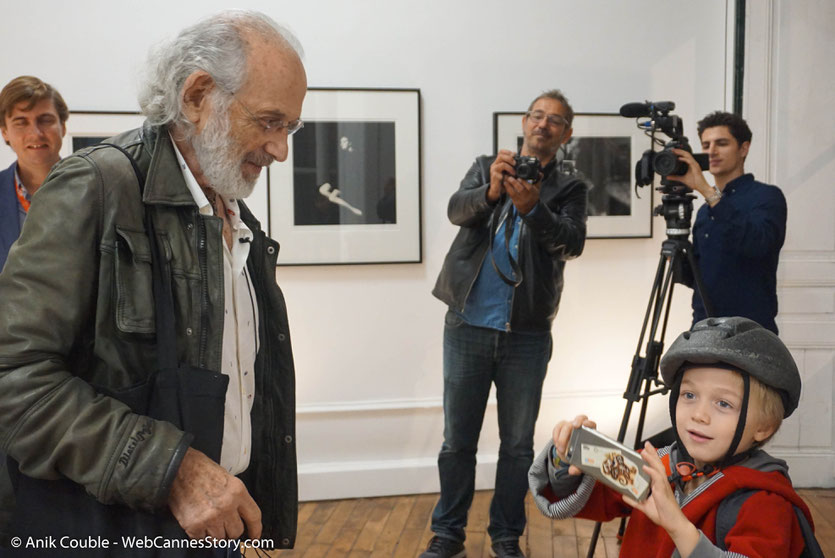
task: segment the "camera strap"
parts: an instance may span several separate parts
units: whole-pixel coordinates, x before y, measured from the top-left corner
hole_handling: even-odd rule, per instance
[[[490,251],[491,263],[494,269],[503,282],[515,289],[523,280],[523,275],[520,267],[517,261],[510,253],[510,243],[513,232],[515,221],[512,217],[512,213],[515,209],[511,202],[504,204],[497,204],[492,214],[490,222],[489,243],[488,250]],[[505,250],[512,272],[513,278],[509,278],[504,274],[496,263],[493,249],[494,245],[494,239],[503,216],[505,223]]]

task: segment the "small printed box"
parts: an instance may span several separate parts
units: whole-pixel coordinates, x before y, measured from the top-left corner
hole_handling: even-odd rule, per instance
[[[642,501],[648,496],[650,487],[650,476],[642,470],[643,460],[637,452],[591,428],[583,426],[572,432],[566,456],[568,462],[613,489],[638,501]]]

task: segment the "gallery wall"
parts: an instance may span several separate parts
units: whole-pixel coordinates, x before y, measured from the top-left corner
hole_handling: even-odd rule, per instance
[[[492,151],[492,112],[524,110],[532,98],[545,89],[561,87],[578,112],[615,113],[625,101],[674,99],[688,135],[695,140],[695,120],[712,110],[731,107],[733,2],[670,0],[568,2],[564,0],[426,2],[299,1],[242,1],[235,6],[261,10],[293,29],[303,43],[310,87],[419,88],[421,93],[421,212],[423,261],[416,264],[278,267],[277,278],[287,297],[297,372],[297,434],[302,500],[437,491],[436,459],[442,438],[441,375],[443,305],[429,294],[456,229],[446,220],[446,203],[475,156]],[[762,83],[753,83],[747,98],[756,109],[755,138],[769,147],[752,159],[748,169],[774,180],[793,179],[787,191],[791,220],[787,244],[796,273],[781,265],[781,308],[798,309],[777,321],[800,348],[812,322],[821,339],[810,347],[795,350],[800,363],[814,370],[817,414],[792,417],[774,451],[791,462],[808,455],[797,483],[809,485],[835,485],[832,416],[832,338],[833,304],[832,188],[821,188],[819,169],[832,167],[832,143],[806,152],[811,164],[789,171],[776,134],[798,140],[806,133],[783,120],[789,103],[785,96],[799,70],[781,78],[794,61],[775,54],[759,64]],[[624,409],[624,392],[664,234],[663,221],[655,218],[652,239],[589,239],[583,256],[567,264],[563,302],[554,326],[554,354],[545,384],[536,445],[545,443],[554,421],[587,411],[608,433],[615,434]],[[140,8],[107,1],[5,6],[3,19],[27,24],[8,26],[0,36],[0,82],[25,73],[37,75],[59,88],[73,111],[136,111],[136,83],[149,47],[201,17],[229,6],[216,0],[172,2],[148,0]],[[748,3],[766,7],[770,17],[753,29],[751,53],[777,52],[770,37],[797,16],[783,1]],[[498,445],[494,400],[488,409],[479,450],[478,487],[491,487]],[[689,289],[676,287],[667,341],[690,324]],[[665,396],[651,397],[647,431],[661,430],[667,421]],[[776,91],[765,108],[757,104],[766,83]],[[811,264],[804,248],[806,239],[816,240]],[[10,149],[1,149],[0,163],[13,161]],[[812,283],[812,299],[795,290]],[[830,16],[822,1],[804,0]],[[813,190],[823,203],[811,203],[805,192]],[[792,27],[792,38],[803,43],[806,39]],[[815,213],[809,220],[793,206]],[[794,54],[801,63],[807,51],[801,48]],[[830,310],[819,315],[817,300]]]
[[[779,185],[786,195],[788,210],[787,234],[778,269],[779,324],[781,337],[791,349],[803,377],[803,392],[798,410],[784,425],[772,443],[771,451],[789,461],[794,484],[835,486],[835,461],[833,449],[835,386],[833,375],[835,359],[835,189],[831,188],[835,166],[835,115],[824,108],[835,104],[835,69],[827,62],[835,53],[835,4],[822,0],[749,2],[746,35],[745,114],[755,131],[755,139],[746,164],[765,180]]]

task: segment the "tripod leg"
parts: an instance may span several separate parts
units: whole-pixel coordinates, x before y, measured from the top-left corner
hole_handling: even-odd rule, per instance
[[[675,283],[672,279],[669,283],[669,288],[667,292],[666,303],[663,320],[661,323],[659,340],[653,344],[653,352],[651,360],[648,351],[649,368],[653,374],[645,377],[646,384],[644,388],[644,394],[648,394],[651,390],[651,382],[653,378],[657,378],[657,373],[660,362],[660,358],[663,352],[664,343],[672,300]],[[639,416],[639,421],[636,431],[634,448],[637,449],[642,439],[646,416],[648,400],[648,395],[642,399],[642,404]],[[675,260],[680,256],[680,252],[677,251],[672,254],[669,269],[670,273],[668,279],[671,279],[673,271],[676,267],[677,262]],[[668,285],[665,282],[665,290]]]
[[[692,252],[692,246],[685,248],[684,251],[692,271],[694,280],[694,285],[703,303],[707,316],[711,317],[715,316],[714,309],[710,301],[702,282],[701,275],[696,263],[695,258]]]
[[[667,325],[674,284],[672,280],[676,258],[680,256],[680,245],[676,243],[671,245],[664,243],[645,316],[637,350],[633,358],[632,369],[627,390],[624,396],[627,401],[617,440],[623,442],[625,437],[633,402],[641,400],[642,404],[634,448],[639,443],[644,424],[648,399],[651,394],[652,380],[656,378]],[[587,558],[593,558],[602,524],[597,522],[590,541]],[[648,322],[651,325],[644,357],[639,356]],[[655,340],[659,325],[661,323],[661,341]],[[625,525],[625,519],[620,525],[619,536],[622,536]]]
[[[602,524],[600,522],[596,522],[594,527],[589,548],[587,554],[587,558],[593,558],[595,552],[597,540],[598,540]]]
[[[665,272],[667,260],[663,253],[660,257],[652,287],[636,349],[632,362],[630,376],[624,397],[627,401],[617,440],[623,441],[631,412],[632,403],[640,399],[642,380],[645,375],[645,369],[647,360],[640,355],[650,319],[657,311],[659,295],[664,299],[660,289],[664,283]],[[653,339],[655,332],[653,319],[653,328],[650,332],[649,339]]]

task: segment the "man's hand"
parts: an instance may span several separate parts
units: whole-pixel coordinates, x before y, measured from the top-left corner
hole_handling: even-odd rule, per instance
[[[505,180],[505,190],[508,194],[520,215],[526,215],[532,210],[539,200],[540,196],[541,182],[541,174],[536,183],[529,183],[528,181],[509,176]]]
[[[248,537],[252,539],[260,538],[262,529],[261,520],[261,511],[241,481],[199,451],[189,448],[181,464],[171,489],[168,504],[174,516],[188,535],[194,539],[210,536],[219,539],[239,538],[246,531]]]
[[[596,429],[596,422],[592,421],[585,415],[579,415],[570,421],[561,421],[554,427],[552,437],[558,455],[560,459],[564,460],[570,438],[573,431],[583,426]],[[569,475],[581,475],[582,471],[573,465],[568,468]]]
[[[672,150],[677,156],[679,160],[687,164],[688,170],[685,175],[669,175],[668,179],[680,182],[689,188],[698,192],[706,198],[714,194],[713,188],[709,185],[705,179],[701,168],[691,153],[685,150],[676,148]]]
[[[487,193],[487,200],[494,204],[505,190],[504,181],[509,176],[515,176],[514,159],[513,153],[508,150],[500,150],[496,158],[490,167],[490,182]]]

